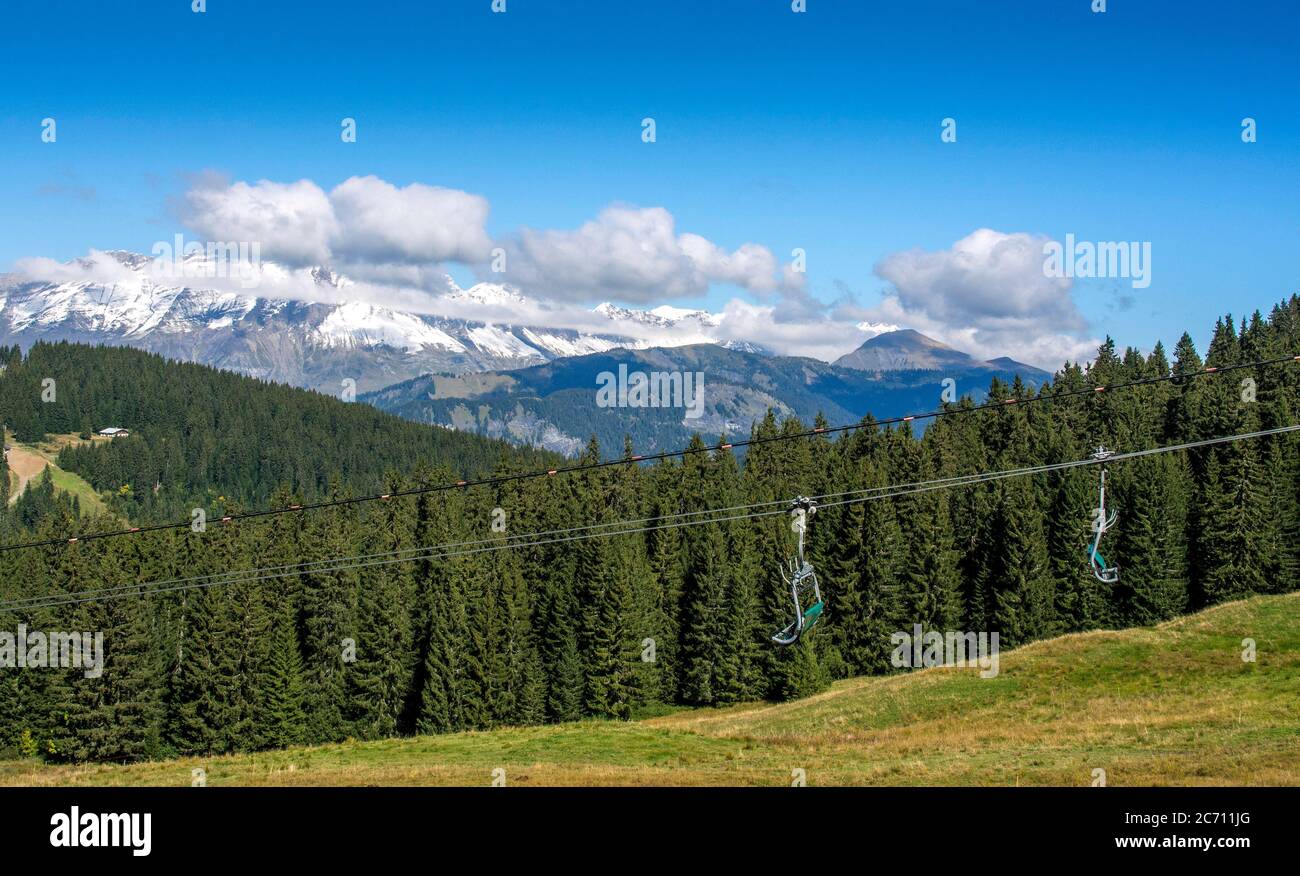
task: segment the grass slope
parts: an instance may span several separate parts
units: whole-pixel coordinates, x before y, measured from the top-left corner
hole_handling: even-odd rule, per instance
[[[804,769],[809,785],[1089,785],[1095,768],[1106,769],[1108,785],[1300,784],[1300,593],[1231,603],[1151,628],[1070,635],[1002,654],[999,677],[981,680],[974,669],[938,669],[840,682],[823,694],[796,702],[681,711],[642,722],[592,722],[310,747],[246,755],[135,764],[50,767],[33,761],[0,763],[0,784],[182,785],[191,783],[191,769],[203,768],[209,785],[487,785],[495,768],[505,768],[508,785],[789,785],[793,769]],[[1242,661],[1242,638],[1257,642],[1257,663]]]
[[[84,514],[107,513],[107,507],[102,498],[87,481],[78,475],[60,468],[56,462],[59,451],[66,445],[72,443],[84,443],[74,435],[49,436],[45,441],[35,444],[15,443],[9,459],[10,473],[10,503],[14,503],[29,484],[34,483],[47,466],[51,472],[51,477],[55,490],[77,496]]]

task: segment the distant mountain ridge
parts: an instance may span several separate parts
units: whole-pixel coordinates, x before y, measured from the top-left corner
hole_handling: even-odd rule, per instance
[[[784,414],[855,419],[865,413],[901,413],[933,402],[936,373],[956,378],[963,392],[982,393],[993,375],[1041,383],[1047,374],[1011,359],[982,361],[909,329],[884,331],[833,363],[798,357],[779,357],[753,342],[721,340],[722,315],[665,305],[644,311],[603,303],[588,312],[597,324],[608,319],[610,332],[480,321],[402,311],[346,298],[350,280],[325,267],[291,270],[269,262],[257,267],[266,275],[320,290],[321,303],[205,288],[203,280],[157,278],[151,256],[116,250],[105,255],[122,268],[116,282],[45,282],[14,275],[0,276],[0,343],[29,347],[38,340],[129,346],[254,377],[335,394],[352,387],[378,405],[413,419],[571,453],[594,431],[620,443],[624,433],[659,446],[678,443],[693,432],[736,434],[771,407]],[[708,390],[702,416],[686,420],[671,409],[592,411],[596,374],[622,364],[662,371],[703,370]],[[482,282],[465,289],[453,285],[444,296],[450,312],[465,312],[467,303],[501,313],[536,312],[531,302],[509,286]],[[184,278],[203,273],[205,255],[186,256]],[[664,347],[622,332],[665,337]],[[74,260],[66,268],[89,267],[89,260]]]
[[[1007,357],[986,361],[978,359],[911,329],[900,329],[880,334],[868,340],[857,349],[835,360],[834,365],[855,370],[871,372],[915,371],[987,371],[991,374],[1002,372],[1026,373],[1031,372],[1045,373],[1034,367]]]
[[[904,337],[878,336],[841,360],[878,365],[870,370],[801,357],[766,356],[707,344],[633,350],[619,349],[563,359],[523,369],[467,375],[428,374],[361,396],[361,400],[409,419],[540,447],[569,455],[578,453],[592,434],[609,450],[621,447],[624,436],[630,436],[639,453],[648,453],[683,446],[692,434],[742,436],[771,408],[781,416],[797,416],[809,424],[819,412],[835,423],[855,422],[868,413],[882,418],[938,408],[945,378],[955,380],[958,394],[984,400],[992,377],[1012,382],[1017,376],[1033,389],[1051,378],[1047,372],[1009,360],[1008,368],[975,359],[914,332],[894,332]],[[596,396],[604,375],[627,373],[701,374],[704,386],[700,415],[688,417],[686,405],[663,407],[602,406]],[[915,351],[937,351],[928,359]]]

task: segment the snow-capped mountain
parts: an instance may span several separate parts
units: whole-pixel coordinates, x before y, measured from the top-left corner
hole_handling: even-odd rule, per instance
[[[620,307],[608,302],[596,306],[593,311],[614,320],[625,320],[658,327],[671,328],[679,327],[686,323],[695,323],[702,328],[715,328],[720,322],[720,318],[706,311],[700,310],[690,310],[664,305],[648,311],[641,311]]]
[[[605,304],[594,309],[590,322],[599,326],[601,316],[610,321],[608,332],[520,325],[510,316],[530,309],[530,302],[511,287],[485,282],[463,289],[451,284],[444,298],[449,314],[479,305],[494,317],[478,320],[410,312],[348,299],[350,280],[326,268],[291,270],[271,263],[257,266],[263,278],[296,285],[297,299],[260,297],[233,278],[221,285],[203,279],[212,266],[200,255],[186,257],[174,277],[160,275],[151,256],[121,251],[98,254],[99,265],[83,258],[63,265],[68,281],[36,282],[23,275],[0,275],[0,344],[28,345],[42,339],[127,345],[258,377],[336,393],[349,377],[360,391],[375,389],[428,372],[461,373],[512,369],[624,347],[642,349],[652,344],[622,332],[638,325],[663,330],[658,346],[716,342],[717,318],[707,312],[665,307],[643,312]],[[94,282],[78,278],[93,268],[99,269]],[[107,269],[113,280],[100,279]]]

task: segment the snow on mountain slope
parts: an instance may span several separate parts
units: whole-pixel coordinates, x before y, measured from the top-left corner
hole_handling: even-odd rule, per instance
[[[611,340],[593,335],[578,335],[571,340],[550,330],[525,328],[521,330],[523,337],[531,346],[551,353],[557,357],[568,357],[603,352],[618,346],[631,346],[639,348],[645,345],[641,341],[620,345]]]
[[[445,332],[431,325],[417,315],[395,311],[360,302],[350,302],[335,306],[316,328],[315,333],[325,346],[364,347],[384,345],[409,351],[430,347],[464,353],[467,347]]]
[[[500,305],[517,305],[526,303],[527,299],[517,292],[501,284],[481,282],[466,289],[455,289],[446,296],[454,300],[467,300],[485,304]]]
[[[0,343],[30,344],[42,339],[130,345],[263,378],[334,392],[342,378],[351,377],[363,391],[432,371],[459,373],[517,368],[614,349],[715,342],[719,318],[705,312],[663,306],[650,313],[603,304],[592,312],[611,320],[608,332],[517,324],[511,316],[535,311],[531,302],[510,286],[484,282],[462,289],[453,284],[445,297],[449,313],[465,312],[467,304],[493,316],[482,320],[408,312],[358,301],[338,302],[352,282],[327,268],[292,269],[269,262],[256,267],[271,288],[288,281],[304,291],[319,290],[319,302],[257,296],[254,283],[225,282],[226,289],[239,284],[240,291],[217,291],[210,279],[217,267],[203,255],[186,255],[174,273],[161,272],[150,255],[110,250],[64,264],[62,276],[83,277],[91,267],[114,277],[112,281],[35,281],[23,275],[0,275]],[[648,327],[658,336],[652,341],[625,334],[629,324]]]
[[[662,305],[651,309],[649,313],[661,319],[671,322],[676,322],[686,319],[695,319],[710,325],[716,325],[719,319],[706,311],[698,310],[689,310],[668,305]]]
[[[469,337],[477,348],[489,354],[509,358],[526,358],[537,355],[538,351],[508,331],[492,325],[485,325],[467,329]]]
[[[696,323],[700,327],[717,327],[720,323],[722,318],[702,310],[689,310],[666,305],[660,306],[648,311],[640,311],[618,306],[608,302],[596,306],[592,311],[614,320],[625,320],[665,328],[675,328],[684,323]]]

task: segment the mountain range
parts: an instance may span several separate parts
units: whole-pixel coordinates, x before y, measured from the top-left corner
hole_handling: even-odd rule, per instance
[[[980,360],[910,329],[885,331],[832,363],[810,358],[777,356],[755,344],[720,340],[720,315],[668,306],[639,311],[604,303],[587,313],[586,325],[610,324],[609,332],[480,321],[405,311],[348,299],[349,280],[326,268],[301,269],[301,276],[320,297],[318,302],[259,296],[159,278],[146,255],[114,250],[106,254],[118,268],[115,282],[46,282],[19,275],[0,276],[0,343],[27,347],[40,340],[129,346],[254,377],[337,394],[352,380],[360,400],[413,420],[576,455],[593,433],[607,450],[617,449],[628,435],[642,454],[679,446],[693,434],[740,436],[769,409],[810,422],[819,412],[834,423],[853,422],[868,414],[885,417],[936,407],[944,378],[954,379],[958,393],[982,399],[992,377],[1038,385],[1051,375],[1011,359]],[[672,375],[704,386],[698,397],[665,400],[661,407],[624,404],[616,390],[613,404],[600,404],[601,380],[638,373]],[[464,289],[452,284],[442,298],[450,313],[471,304],[507,314],[537,311],[512,287],[480,282]],[[651,346],[645,334],[665,339],[669,346]],[[263,264],[259,270],[284,273],[286,268]],[[67,267],[92,267],[78,259]]]
[[[361,396],[361,400],[402,417],[575,455],[593,434],[607,453],[620,449],[627,435],[641,455],[683,446],[692,435],[747,437],[751,424],[773,409],[779,417],[797,416],[809,424],[819,413],[834,424],[855,422],[868,413],[880,419],[939,407],[945,379],[953,379],[956,392],[982,402],[993,377],[1012,382],[1017,376],[1033,389],[1051,377],[1047,372],[1013,360],[981,361],[914,331],[902,330],[877,336],[832,364],[812,358],[763,355],[707,344],[633,350],[619,349],[566,358],[507,372],[425,375]],[[659,394],[660,406],[641,406],[625,403],[597,393],[610,383],[627,387],[635,373],[677,375],[701,393]]]
[[[324,303],[242,294],[160,279],[150,270],[151,256],[114,250],[106,254],[124,269],[116,282],[40,282],[18,275],[0,276],[0,343],[28,346],[38,340],[63,340],[136,347],[184,361],[200,362],[250,376],[338,394],[342,380],[351,378],[359,391],[377,389],[430,371],[466,372],[509,369],[613,349],[647,347],[649,342],[618,331],[620,326],[647,326],[686,343],[712,340],[719,319],[706,312],[667,307],[641,312],[604,304],[592,310],[593,321],[609,320],[609,332],[494,323],[409,312],[346,299],[349,281],[326,268],[310,269],[309,278]],[[477,304],[504,310],[517,309],[528,301],[507,286],[481,282],[464,290],[453,284],[442,300],[451,305]],[[187,259],[186,276],[203,273],[195,258]],[[263,272],[285,272],[277,265],[262,265]]]

